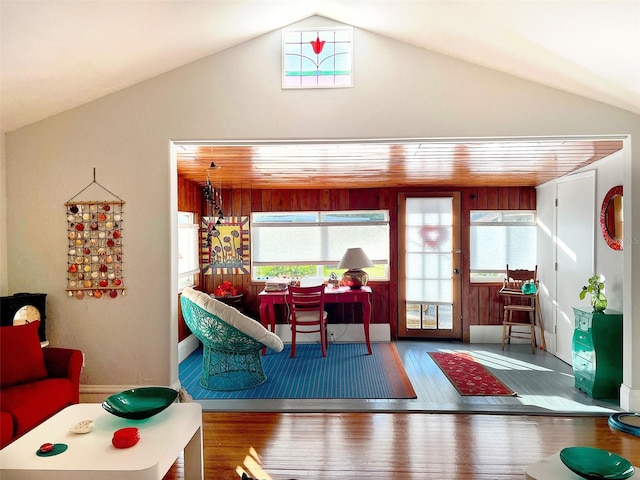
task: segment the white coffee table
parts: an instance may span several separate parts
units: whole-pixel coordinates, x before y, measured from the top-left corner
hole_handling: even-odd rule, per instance
[[[160,413],[148,419],[136,421],[119,418],[105,411],[100,404],[79,404],[68,407],[0,451],[0,479],[5,480],[72,480],[76,479],[91,480],[116,479],[136,480],[161,479],[184,450],[184,479],[203,479],[202,437],[202,409],[199,403],[175,403]],[[111,442],[114,431],[131,426],[139,428],[140,440],[135,446],[125,449],[116,449]],[[36,452],[43,443],[67,443],[68,449],[59,455],[48,457],[37,456]],[[85,419],[94,419],[95,427],[89,434],[69,433],[70,427]]]

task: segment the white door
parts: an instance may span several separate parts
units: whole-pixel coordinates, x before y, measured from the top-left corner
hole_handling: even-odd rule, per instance
[[[556,341],[555,328],[556,306],[556,271],[555,267],[556,255],[555,237],[556,213],[557,183],[552,181],[536,187],[538,232],[537,239],[537,254],[538,276],[540,280],[539,299],[546,340],[547,349],[550,353],[555,355]],[[538,335],[538,343],[542,344],[541,339]]]
[[[558,181],[557,192],[558,204],[557,208],[556,243],[557,272],[556,277],[556,297],[557,301],[556,314],[556,356],[571,365],[571,345],[574,328],[574,317],[572,308],[580,303],[579,292],[586,281],[594,272],[596,214],[595,213],[595,172],[591,171],[581,174],[577,174]]]

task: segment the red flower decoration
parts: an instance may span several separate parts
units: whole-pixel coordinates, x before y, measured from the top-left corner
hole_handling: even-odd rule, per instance
[[[237,292],[236,288],[228,281],[225,281],[215,289],[214,294],[217,297],[236,296]]]
[[[317,39],[315,41],[311,41],[310,43],[315,54],[320,54],[326,41],[322,40],[322,42],[317,35]]]

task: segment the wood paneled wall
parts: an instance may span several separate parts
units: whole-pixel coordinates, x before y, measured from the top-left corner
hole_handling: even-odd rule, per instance
[[[419,192],[424,193],[448,191],[460,191],[462,199],[461,225],[462,265],[462,291],[463,341],[469,341],[469,325],[483,325],[500,324],[502,320],[502,303],[497,294],[500,284],[469,284],[469,211],[477,209],[536,209],[535,188],[531,187],[459,188],[417,188],[411,189],[379,188],[368,189],[274,190],[236,189],[223,192],[223,209],[226,216],[250,216],[251,212],[268,211],[384,209],[390,210],[391,232],[390,245],[391,277],[389,282],[370,282],[374,292],[373,323],[390,323],[394,337],[397,327],[397,246],[397,197],[399,192]],[[210,293],[225,280],[231,281],[245,296],[245,313],[258,319],[258,293],[263,289],[263,282],[251,282],[250,275],[230,275],[203,275],[201,281],[202,290]],[[207,215],[212,213],[200,209],[201,199],[196,198],[201,190],[187,181],[179,179],[179,208]],[[362,315],[361,307],[354,305],[332,305],[331,318],[338,323],[360,322]],[[189,210],[197,205],[198,210]]]
[[[462,215],[461,244],[463,252],[462,293],[463,340],[469,342],[469,325],[491,325],[502,324],[504,301],[497,295],[502,284],[471,284],[469,278],[470,226],[469,222],[471,210],[493,209],[536,210],[536,192],[534,187],[497,187],[493,188],[486,188],[466,189],[462,190]]]
[[[236,216],[250,216],[251,212],[270,211],[338,210],[371,209],[387,209],[391,210],[395,208],[390,202],[389,189],[375,189],[333,190],[329,189],[317,190],[254,190],[244,189],[223,192],[223,208],[225,215]],[[251,282],[251,275],[205,275],[203,279],[203,291],[212,292],[225,280],[231,281],[245,296],[245,313],[258,319],[258,294],[264,286],[264,282]],[[389,308],[389,282],[370,283],[375,290],[372,323],[388,323],[391,315]],[[346,304],[326,306],[332,322],[343,323],[357,323],[362,321],[362,306]],[[275,309],[280,321],[284,322],[284,309]]]

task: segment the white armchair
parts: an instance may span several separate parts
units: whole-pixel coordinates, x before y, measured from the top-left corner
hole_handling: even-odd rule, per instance
[[[260,352],[265,346],[280,353],[284,347],[282,340],[275,334],[269,331],[259,322],[245,315],[236,309],[217,300],[202,292],[187,287],[182,293],[181,298],[182,313],[187,325],[192,332],[203,344],[203,366],[200,384],[204,389],[224,391],[252,388],[265,382],[267,378],[262,366]]]

